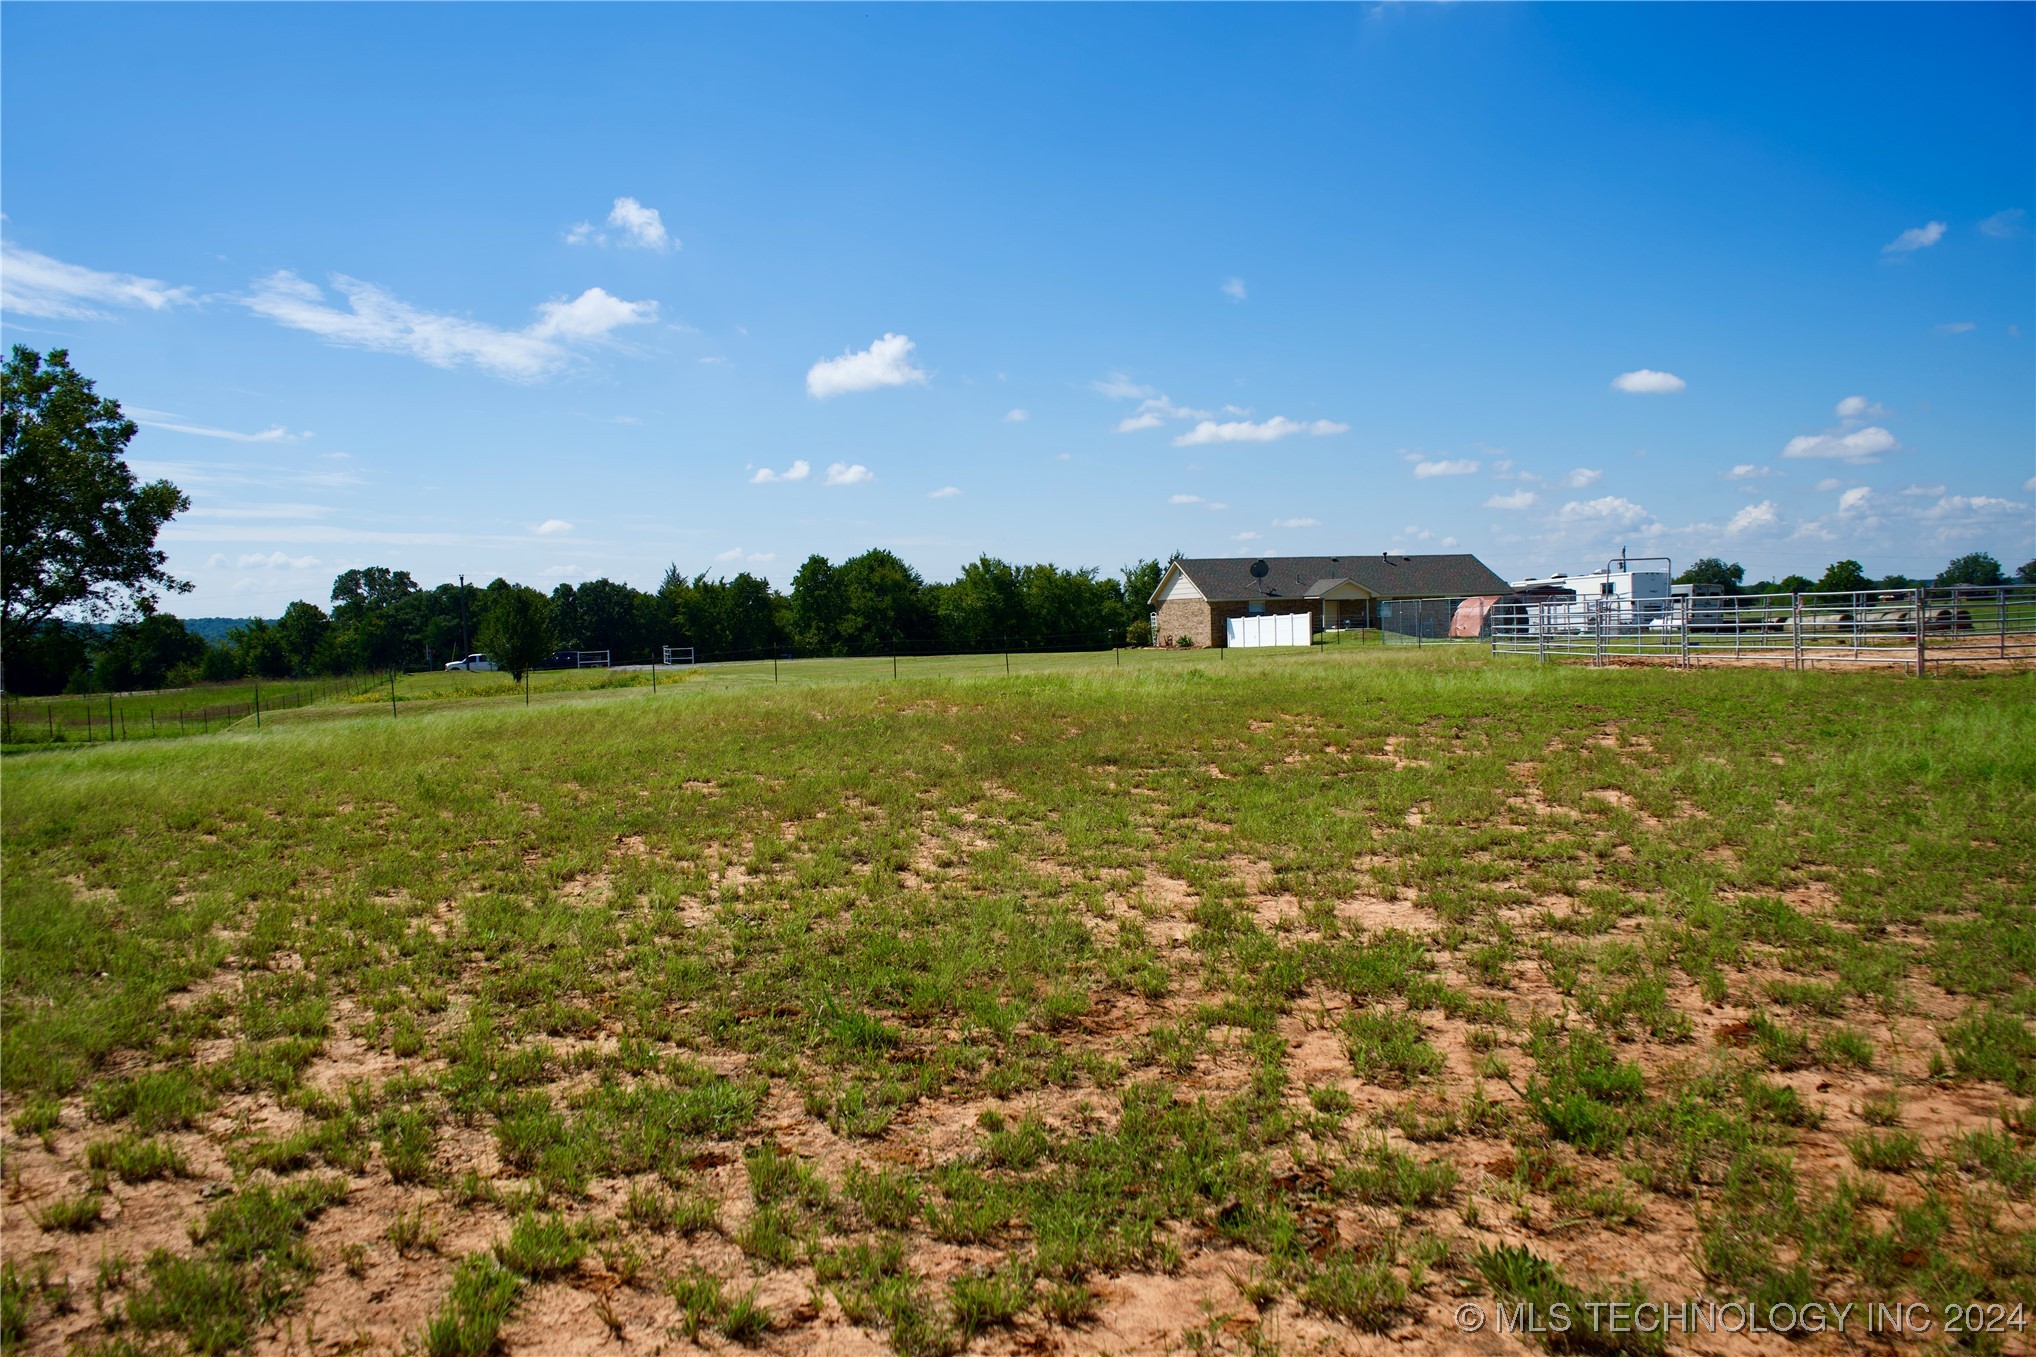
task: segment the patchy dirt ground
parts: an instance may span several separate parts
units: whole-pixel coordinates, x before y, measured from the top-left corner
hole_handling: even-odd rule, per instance
[[[920,701],[850,691],[762,714],[707,707],[633,712],[627,775],[613,734],[555,715],[538,752],[498,757],[497,788],[463,803],[452,787],[477,727],[447,725],[405,781],[322,744],[290,816],[236,815],[248,773],[206,762],[127,780],[99,821],[54,783],[9,810],[7,868],[33,918],[113,941],[70,990],[12,989],[8,1019],[119,988],[103,1043],[64,1029],[9,1049],[4,1197],[9,1348],[483,1352],[1647,1352],[2030,1351],[2008,1318],[2036,1286],[2036,1044],[2029,1033],[2029,787],[1857,756],[1880,733],[1871,710],[1833,707],[1816,733],[1744,698],[1755,675],[1668,720],[1657,705],[1690,675],[1569,676],[1525,699],[1319,683],[1214,694],[1189,725],[1153,728],[1177,692]],[[1991,1331],[1970,1336],[1672,1331],[1500,1333],[1499,1307],[1699,1301],[1774,1304],[1966,1303]],[[1853,834],[1862,805],[1911,807],[1897,833]],[[76,1063],[76,1077],[24,1073],[29,1053]],[[1965,722],[2025,693],[1966,694]],[[91,948],[59,940],[36,955],[54,966]],[[1821,771],[1851,756],[1842,793]]]

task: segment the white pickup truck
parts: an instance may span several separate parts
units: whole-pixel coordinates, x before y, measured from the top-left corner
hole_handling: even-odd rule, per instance
[[[482,654],[477,653],[469,655],[463,659],[449,662],[445,666],[446,671],[463,670],[473,672],[498,672],[499,666]]]

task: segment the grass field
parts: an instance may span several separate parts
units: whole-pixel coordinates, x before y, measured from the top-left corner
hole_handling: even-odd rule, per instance
[[[671,685],[431,702],[493,676],[417,676],[388,708],[306,707],[252,733],[21,754],[4,764],[4,1337],[10,1350],[419,1352],[707,1350],[959,1352],[1702,1351],[1839,1352],[1858,1338],[1705,1339],[1577,1329],[1538,1340],[1456,1332],[1459,1303],[1609,1299],[1976,1303],[1983,1330],[1901,1344],[2027,1352],[2011,1307],[2036,1308],[2036,677],[1584,669],[1397,648],[1324,655],[1076,656],[1032,672],[825,674],[770,685],[766,667],[698,669]]]

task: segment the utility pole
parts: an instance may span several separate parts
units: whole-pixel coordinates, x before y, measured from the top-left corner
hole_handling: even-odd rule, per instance
[[[466,604],[466,588],[463,574],[458,575],[461,624],[462,632],[461,658],[463,661],[470,652],[470,645],[468,635]]]

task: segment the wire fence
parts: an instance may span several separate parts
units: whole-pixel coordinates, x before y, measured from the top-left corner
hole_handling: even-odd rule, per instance
[[[1361,625],[1337,625],[1309,633],[1309,647],[1238,646],[1242,657],[1400,646],[1488,647],[1492,654],[1597,664],[1762,665],[1799,669],[1833,665],[1882,665],[1926,675],[1932,665],[2036,666],[2036,584],[1670,598],[1443,597],[1381,600]],[[666,661],[611,665],[601,686],[668,680],[693,672],[745,684],[1038,672],[1072,663],[1123,666],[1125,653],[1172,651],[1174,646],[1127,648],[1123,631],[1099,631],[994,639],[968,649],[933,640],[819,649],[784,646],[688,653],[660,647]],[[6,700],[0,707],[0,739],[10,746],[176,738],[259,724],[263,716],[342,699],[354,710],[386,695],[392,719],[404,703],[430,700],[430,693],[398,692],[402,670],[332,678],[248,684],[246,697],[207,701],[205,689]],[[509,694],[530,702],[533,674]]]
[[[2018,665],[2036,662],[2036,585],[1952,586],[1708,597],[1543,599],[1505,598],[1491,609],[1488,628],[1493,653],[1594,663],[1751,664],[1800,669],[1826,666],[1895,665],[1923,676],[1932,665]]]
[[[279,712],[347,696],[384,681],[383,676],[352,675],[324,679],[271,681],[266,687],[259,681],[234,685],[229,691],[246,690],[245,698],[209,694],[205,688],[38,698],[7,698],[0,706],[0,743],[15,745],[112,742],[185,737],[211,733],[251,721],[258,726],[263,714]]]

